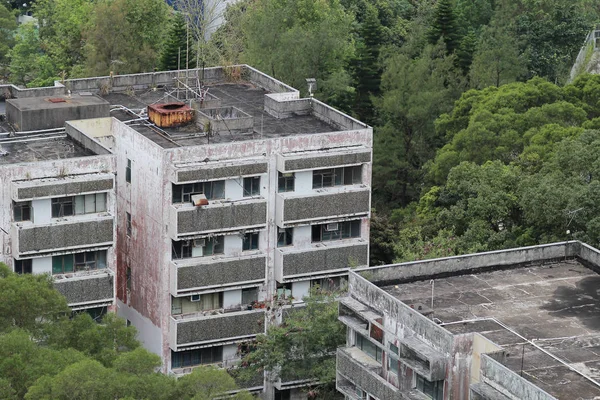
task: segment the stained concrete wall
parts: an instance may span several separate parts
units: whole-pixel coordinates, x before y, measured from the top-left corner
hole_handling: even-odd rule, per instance
[[[368,264],[368,244],[356,244],[342,247],[326,247],[318,248],[308,251],[293,253],[283,253],[283,277],[309,274],[322,271],[336,270],[347,268],[354,266],[360,266]]]
[[[222,230],[228,230],[234,228],[240,228],[261,225],[265,225],[267,217],[266,212],[267,208],[266,201],[257,202],[252,200],[252,202],[226,203],[222,205],[214,206],[205,206],[195,207],[191,209],[182,209],[177,211],[177,233],[182,234]]]
[[[316,194],[312,196],[292,197],[282,196],[283,200],[283,222],[286,223],[297,221],[311,220],[344,216],[364,214],[368,214],[370,210],[370,190],[366,188],[362,190],[351,190],[335,193],[331,193],[325,192]]]
[[[74,248],[104,244],[112,244],[114,240],[113,233],[113,218],[98,219],[86,221],[75,221],[71,223],[56,224],[41,226],[22,227],[18,232],[18,250],[20,254],[57,249]]]
[[[260,257],[229,260],[225,259],[219,262],[215,262],[177,268],[177,290],[186,290],[216,285],[232,284],[238,282],[243,282],[261,280],[265,281],[265,266],[266,258],[264,256]]]
[[[252,311],[244,311],[236,313],[216,315],[197,320],[183,320],[176,323],[177,337],[177,345],[179,346],[192,343],[213,341],[254,335],[265,332],[265,310],[254,310]]]
[[[558,400],[538,387],[507,368],[487,355],[483,354],[481,358],[481,373],[483,377],[483,381],[496,389],[500,392],[516,399],[539,400]]]
[[[89,175],[61,178],[50,180],[35,180],[20,182],[16,185],[16,200],[29,200],[34,198],[55,197],[68,196],[89,193],[102,192],[112,190],[114,186],[114,177],[105,175]]]
[[[337,349],[336,367],[338,372],[351,380],[361,388],[381,400],[396,400],[406,398],[395,388],[381,377],[363,366],[346,353],[343,348]]]
[[[517,267],[524,264],[548,262],[577,256],[578,248],[572,241],[551,244],[527,247],[450,257],[388,265],[359,270],[357,272],[363,271],[368,277],[371,282],[375,282],[379,285],[390,284],[417,279],[426,279],[461,274],[467,274],[502,267]]]
[[[177,182],[179,183],[214,180],[233,177],[257,175],[266,173],[268,164],[264,161],[263,163],[249,164],[243,164],[223,166],[206,167],[190,170],[181,170],[177,171]]]
[[[91,302],[110,301],[114,301],[114,276],[108,273],[103,274],[79,277],[57,280],[54,283],[54,287],[62,294],[66,297],[68,303],[72,306],[76,304]]]
[[[360,164],[371,162],[371,153],[370,149],[363,149],[362,151],[353,153],[345,153],[329,155],[325,153],[319,156],[317,156],[305,153],[298,156],[297,157],[284,155],[283,166],[284,164],[284,171],[291,171],[308,170]]]

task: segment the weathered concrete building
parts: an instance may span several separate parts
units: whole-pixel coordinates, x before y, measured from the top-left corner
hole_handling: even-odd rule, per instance
[[[69,133],[62,120],[63,128],[23,135],[11,133],[5,121],[0,124],[0,169],[1,239],[0,260],[21,273],[48,273],[54,277],[56,288],[65,295],[70,306],[75,310],[86,310],[97,316],[115,308],[116,229],[115,159],[109,150],[91,138],[84,138],[75,132]],[[58,109],[48,111],[48,118],[55,121],[60,120],[66,109]],[[23,98],[6,102],[9,109]],[[20,94],[17,89],[5,87],[6,92],[12,89],[14,97]],[[45,102],[44,97],[37,97],[35,102]],[[76,105],[65,113],[78,110]],[[98,102],[104,102],[99,98],[94,99]]]
[[[544,400],[597,399],[600,395],[600,375],[598,371],[600,336],[600,251],[582,243],[574,241],[546,245],[377,267],[349,272],[349,295],[340,302],[339,318],[347,327],[347,346],[337,351],[337,388],[348,399],[401,399]]]
[[[372,128],[312,98],[300,98],[298,91],[248,66],[181,72],[168,72],[69,80],[44,95],[56,96],[68,90],[72,97],[93,95],[110,104],[110,117],[85,119],[66,122],[67,134],[110,151],[116,198],[116,311],[138,328],[144,346],[164,358],[163,371],[180,375],[201,364],[235,365],[240,357],[240,349],[268,326],[281,320],[281,310],[271,307],[276,299],[300,302],[315,283],[337,284],[347,275],[348,269],[368,265],[372,138]],[[276,382],[274,392],[279,396],[289,396],[296,382]],[[255,391],[267,390],[273,396],[270,385],[261,378],[251,385]]]

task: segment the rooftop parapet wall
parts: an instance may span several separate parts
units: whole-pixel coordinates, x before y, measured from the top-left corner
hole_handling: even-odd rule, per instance
[[[508,397],[512,399],[543,400],[558,400],[538,387],[504,366],[486,354],[483,354],[481,358],[481,367],[482,381],[491,386]]]
[[[386,321],[388,320],[396,326],[392,327],[386,323],[386,329],[392,329],[392,334],[401,338],[404,337],[415,336],[433,348],[449,355],[452,350],[454,343],[454,339],[453,334],[394,297],[359,275],[350,270],[348,284],[348,294],[354,298],[362,300],[372,308],[379,310],[383,313]]]
[[[379,267],[365,268],[357,271],[363,271],[368,277],[370,282],[374,282],[381,286],[389,284],[418,280],[425,280],[435,277],[464,274],[504,267],[509,268],[521,266],[525,264],[536,263],[561,259],[579,257],[581,244],[575,241],[535,246],[466,255],[388,265]],[[590,250],[586,254],[592,260],[592,254],[598,254],[596,250]],[[596,255],[598,262],[600,262],[600,255]]]
[[[59,82],[55,82],[55,86],[48,87],[34,88],[21,88],[16,86],[12,84],[0,85],[0,98],[3,97],[8,99],[11,98],[26,98],[33,97],[54,96],[58,96],[67,94],[67,90],[65,86]]]

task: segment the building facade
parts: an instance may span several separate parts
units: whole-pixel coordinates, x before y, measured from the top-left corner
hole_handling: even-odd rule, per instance
[[[349,294],[339,304],[339,320],[347,326],[347,345],[337,351],[337,389],[350,400],[428,399],[517,400],[596,399],[600,394],[599,375],[593,366],[599,361],[594,349],[600,341],[600,327],[596,322],[600,314],[600,297],[597,290],[600,279],[600,251],[585,244],[576,241],[378,267],[349,272]]]
[[[83,93],[96,96],[110,104],[110,115],[66,122],[67,131],[107,149],[113,178],[110,197],[114,231],[114,245],[110,247],[111,271],[116,271],[115,311],[137,327],[143,345],[163,358],[163,372],[178,374],[190,372],[194,366],[211,363],[231,368],[237,364],[247,343],[271,325],[281,322],[281,309],[272,306],[279,300],[300,303],[314,284],[339,285],[351,268],[368,266],[372,139],[372,128],[314,99],[300,97],[298,91],[250,67],[232,67],[70,80],[63,84],[73,97]],[[274,388],[260,377],[248,387],[286,397],[295,383],[277,382]]]

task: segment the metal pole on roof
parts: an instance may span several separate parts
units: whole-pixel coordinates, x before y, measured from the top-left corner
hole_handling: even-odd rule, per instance
[[[431,308],[433,311],[434,305],[434,286],[435,282],[432,278],[430,281],[431,287]]]

